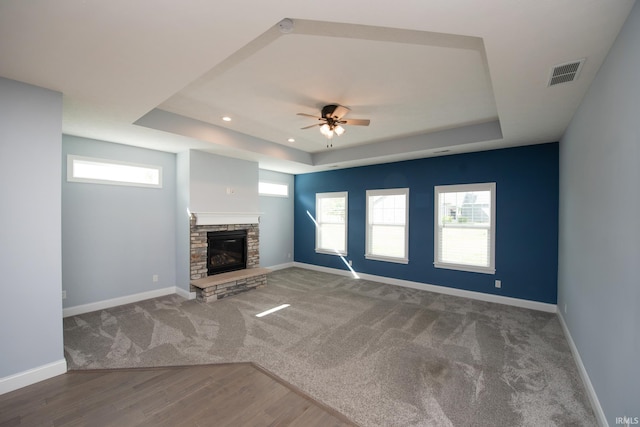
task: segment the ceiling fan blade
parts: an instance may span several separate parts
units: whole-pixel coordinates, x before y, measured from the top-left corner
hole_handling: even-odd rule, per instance
[[[308,129],[316,126],[320,126],[324,123],[318,123],[316,124],[311,125],[304,127],[302,127],[301,130]]]
[[[297,113],[297,115],[308,117],[315,118],[320,120],[322,118],[320,117],[309,114],[303,113]]]
[[[370,124],[370,120],[368,119],[344,119],[346,120],[341,120],[340,123],[348,125],[364,126],[368,126]]]
[[[337,105],[335,109],[331,115],[334,118],[340,119],[347,114],[350,110],[348,107],[340,106],[342,105]]]

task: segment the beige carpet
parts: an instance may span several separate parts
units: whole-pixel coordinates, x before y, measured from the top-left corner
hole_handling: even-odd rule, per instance
[[[70,369],[159,366],[224,362],[253,361],[364,426],[534,426],[597,425],[567,343],[556,315],[293,268],[269,274],[267,287],[208,304],[169,296],[64,319],[65,349]],[[287,308],[258,319],[255,314],[282,304],[292,304]]]

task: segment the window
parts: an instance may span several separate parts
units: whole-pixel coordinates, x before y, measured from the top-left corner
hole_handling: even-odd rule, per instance
[[[336,192],[332,193],[316,193],[316,252],[343,255],[347,255],[347,192]]]
[[[409,188],[374,190],[366,190],[367,204],[366,252],[365,257],[369,259],[402,263],[408,263],[408,212]]]
[[[496,183],[491,183],[441,186],[435,186],[435,255],[434,266],[438,268],[444,268],[492,274],[495,274],[495,213]]]
[[[288,197],[288,184],[259,181],[259,194],[263,196]]]
[[[137,164],[100,159],[68,155],[67,162],[67,180],[71,182],[76,182],[133,186],[157,188],[162,188],[162,167],[156,166]]]

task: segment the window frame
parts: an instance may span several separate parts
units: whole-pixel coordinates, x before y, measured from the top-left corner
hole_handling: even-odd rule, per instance
[[[409,188],[394,188],[392,189],[375,189],[366,191],[366,205],[365,258],[371,260],[408,264],[409,260]],[[404,257],[394,257],[385,255],[381,255],[372,253],[372,229],[373,225],[370,220],[372,212],[370,212],[370,197],[383,196],[389,196],[391,195],[396,196],[401,195],[405,195],[405,212],[404,235]]]
[[[260,196],[270,197],[289,198],[289,184],[287,183],[278,182],[265,180],[259,180],[258,187],[258,192]],[[260,185],[262,184],[273,185],[283,186],[282,187],[286,188],[286,194],[271,193],[265,192],[261,192],[260,189]]]
[[[348,191],[342,191],[340,192],[334,192],[316,193],[316,213],[315,222],[316,228],[315,251],[317,253],[342,256],[346,256],[348,252]],[[320,222],[319,207],[320,205],[319,200],[325,198],[340,198],[343,197],[345,201],[344,216],[344,249],[343,251],[333,248],[319,247],[321,228],[323,223]]]
[[[82,156],[69,154],[67,157],[67,181],[71,182],[123,186],[149,188],[163,188],[163,170],[162,166],[136,163],[107,159]],[[87,178],[75,176],[76,161],[110,165],[127,166],[141,168],[151,169],[158,172],[158,183],[154,184],[149,184],[131,181],[126,181],[114,179]]]
[[[496,182],[487,182],[485,183],[480,183],[449,185],[434,186],[434,267],[439,268],[488,274],[495,274],[495,253],[496,219]],[[490,222],[488,230],[490,240],[488,258],[489,256],[489,264],[487,267],[468,264],[445,262],[438,259],[440,255],[439,245],[440,241],[440,221],[439,196],[443,193],[474,192],[480,191],[490,191]],[[474,227],[477,228],[486,228],[484,227]]]

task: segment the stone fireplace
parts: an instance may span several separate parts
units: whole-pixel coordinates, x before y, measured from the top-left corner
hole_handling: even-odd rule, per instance
[[[210,302],[266,285],[269,269],[259,268],[259,227],[258,223],[244,224],[198,224],[196,213],[191,217],[190,228],[190,263],[191,291],[196,293],[196,299],[206,302]]]
[[[196,280],[205,278],[210,275],[208,264],[208,243],[209,233],[218,233],[225,232],[237,236],[237,231],[242,231],[246,232],[246,269],[255,268],[259,266],[259,228],[258,224],[238,224],[216,225],[197,225],[195,216],[191,219],[190,230],[190,274],[191,280]]]

